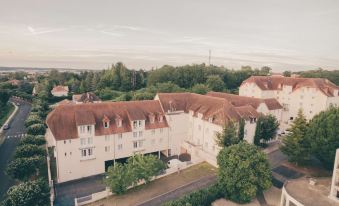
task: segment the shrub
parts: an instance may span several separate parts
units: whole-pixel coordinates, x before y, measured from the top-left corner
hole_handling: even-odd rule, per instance
[[[34,114],[30,114],[28,118],[27,118],[25,122],[25,126],[28,127],[35,124],[43,124],[43,121],[40,117],[40,116]]]
[[[46,153],[44,148],[40,146],[28,144],[26,145],[22,145],[17,147],[14,157],[17,158],[26,158],[36,156],[45,156],[45,152]]]
[[[32,124],[34,125],[30,125],[27,129],[27,134],[34,135],[44,135],[46,131],[45,125],[43,124]]]
[[[38,145],[38,146],[46,144],[46,141],[43,135],[39,135],[35,136],[31,135],[27,135],[26,137],[21,139],[19,144],[21,145],[30,144],[34,145]]]
[[[7,165],[6,173],[13,178],[16,179],[23,181],[26,181],[33,176],[37,174],[38,168],[39,170],[43,164],[44,166],[44,157],[40,156],[34,156],[36,157],[21,158],[17,158],[10,162],[8,166]]]

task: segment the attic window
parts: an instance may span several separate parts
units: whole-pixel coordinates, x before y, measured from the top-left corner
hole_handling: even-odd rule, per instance
[[[109,126],[109,122],[104,122],[104,128],[108,128]]]
[[[208,120],[211,124],[213,121],[213,117],[209,117]]]
[[[159,115],[158,120],[159,118],[159,122],[163,122],[163,116],[161,115]]]
[[[119,116],[115,119],[117,127],[122,127],[122,120],[120,116]]]
[[[154,114],[150,113],[152,114],[149,114],[149,119],[151,124],[152,122],[152,125],[155,121],[155,117]]]

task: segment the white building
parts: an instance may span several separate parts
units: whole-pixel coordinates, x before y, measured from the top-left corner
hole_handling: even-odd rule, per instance
[[[69,89],[68,86],[59,86],[61,85],[53,87],[53,90],[52,88],[51,93],[52,95],[57,97],[68,96]]]
[[[332,180],[330,194],[329,196],[339,204],[339,149],[337,149],[336,152],[335,162],[334,164]]]
[[[158,94],[154,100],[123,102],[105,102],[93,104],[66,104],[57,106],[47,117],[47,123],[48,127],[46,137],[49,146],[53,146],[57,167],[57,179],[59,183],[94,175],[104,173],[106,167],[112,165],[114,161],[131,156],[135,153],[149,154],[147,153],[163,154],[167,156],[189,153],[192,161],[206,161],[216,166],[216,157],[220,149],[215,143],[215,134],[221,131],[223,126],[230,121],[238,122],[242,117],[245,121],[244,138],[249,142],[253,142],[258,112],[251,106],[247,105],[236,107],[231,104],[226,99],[189,93],[174,93],[172,94]]]
[[[299,109],[302,109],[307,119],[311,119],[315,115],[322,111],[327,109],[330,105],[339,106],[339,87],[332,83],[326,79],[318,78],[300,78],[294,77],[272,76],[252,76],[242,83],[239,89],[239,95],[242,96],[252,97],[264,99],[275,98],[283,107],[281,122],[282,122],[281,126],[286,129],[297,115]]]

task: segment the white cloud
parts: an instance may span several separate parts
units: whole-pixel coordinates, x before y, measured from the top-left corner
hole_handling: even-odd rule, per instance
[[[65,28],[54,28],[56,29],[50,28],[36,28],[36,29],[31,26],[27,26],[27,28],[30,33],[30,35],[37,35],[49,33],[58,32],[66,30]]]

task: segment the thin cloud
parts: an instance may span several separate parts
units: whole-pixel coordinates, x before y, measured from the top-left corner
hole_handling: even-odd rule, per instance
[[[40,28],[36,29],[31,26],[27,26],[27,28],[30,33],[30,35],[38,35],[50,33],[58,32],[66,30],[65,28],[49,29],[51,28]]]

